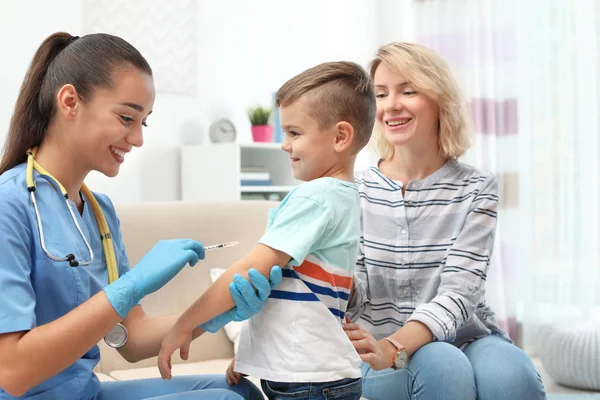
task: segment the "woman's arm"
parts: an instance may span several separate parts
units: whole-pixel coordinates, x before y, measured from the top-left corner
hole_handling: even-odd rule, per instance
[[[94,346],[115,325],[128,314],[132,307],[145,296],[161,287],[172,278],[189,262],[192,266],[205,256],[202,244],[189,240],[172,240],[160,242],[131,270],[111,284],[105,287],[103,292],[97,294],[65,315],[51,322],[27,331],[0,334],[0,387],[14,395],[21,395],[31,388],[62,371],[75,362]]]
[[[54,321],[25,332],[4,333],[0,335],[0,386],[11,395],[17,397],[22,395],[30,389],[62,371],[74,363],[102,339],[109,330],[121,320],[104,293],[100,292],[67,314]]]
[[[250,270],[249,275],[250,280],[242,279],[230,284],[229,289],[236,305],[225,313],[219,315],[196,329],[192,333],[192,340],[206,332],[216,332],[231,321],[239,321],[249,318],[260,310],[271,293],[271,289],[281,281],[281,269],[277,266],[272,266],[269,281],[260,273],[254,270]],[[131,310],[123,322],[129,333],[127,343],[118,350],[123,357],[130,362],[134,362],[151,357],[156,356],[167,333],[174,325],[180,315],[173,315],[157,317],[148,317],[140,305]]]
[[[363,362],[367,362],[375,370],[379,370],[391,367],[394,357],[397,353],[397,348],[388,341],[384,339],[377,341],[371,333],[359,327],[356,323],[349,322],[344,325],[344,329],[355,348],[359,354]],[[419,322],[408,322],[404,327],[390,336],[395,339],[404,346],[409,356],[413,355],[418,349],[434,340],[431,332],[427,326]]]
[[[132,363],[158,355],[162,341],[179,317],[177,314],[164,316],[153,317],[149,317],[145,312],[141,306],[134,306],[122,323],[128,329],[128,339],[126,344],[118,349],[118,352],[128,361]],[[204,333],[204,329],[196,328],[193,333],[193,339]]]
[[[418,306],[408,320],[420,322],[428,327],[438,341],[452,341],[456,336],[456,331],[466,323],[472,316],[485,291],[485,284],[494,244],[496,228],[498,199],[496,178],[490,174],[483,183],[470,206],[462,228],[448,252],[435,297],[427,303]]]

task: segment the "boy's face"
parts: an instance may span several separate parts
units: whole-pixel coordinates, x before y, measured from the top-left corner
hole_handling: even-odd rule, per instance
[[[335,125],[325,130],[320,129],[318,121],[309,115],[311,104],[307,101],[301,98],[287,107],[279,107],[281,125],[285,135],[281,148],[289,154],[294,177],[303,182],[330,175],[338,162],[340,155],[334,148],[336,141],[336,130]]]

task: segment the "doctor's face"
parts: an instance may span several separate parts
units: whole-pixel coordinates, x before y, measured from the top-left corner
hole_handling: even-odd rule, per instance
[[[97,88],[91,98],[79,103],[80,108],[75,119],[76,131],[86,134],[76,135],[75,142],[76,150],[81,156],[88,169],[98,171],[110,177],[116,176],[129,151],[134,147],[139,147],[143,145],[143,128],[147,126],[146,122],[149,115],[152,111],[155,99],[155,91],[152,77],[147,74],[136,69],[117,70],[113,75],[113,83],[111,88]]]

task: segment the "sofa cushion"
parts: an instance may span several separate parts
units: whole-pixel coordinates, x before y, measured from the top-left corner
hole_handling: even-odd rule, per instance
[[[103,382],[113,381],[117,380],[103,373],[96,373],[96,375],[98,378],[100,382]]]
[[[562,385],[580,389],[600,391],[600,321],[589,320],[587,321],[565,321],[546,327],[544,334],[540,341],[539,348],[539,357],[544,368],[554,381]]]

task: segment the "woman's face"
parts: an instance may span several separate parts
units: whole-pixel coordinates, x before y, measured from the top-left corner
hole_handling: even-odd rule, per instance
[[[143,145],[143,129],[146,125],[146,121],[153,108],[155,97],[155,91],[152,77],[144,72],[134,69],[116,71],[113,76],[113,84],[111,88],[99,88],[94,91],[90,99],[78,103],[79,110],[76,114],[75,123],[76,132],[82,132],[74,138],[75,149],[80,155],[86,169],[98,171],[110,177],[116,176],[129,151],[134,147],[139,147]]]
[[[438,126],[439,116],[436,104],[423,94],[418,92],[414,86],[403,75],[389,68],[382,62],[377,68],[374,75],[374,82],[377,101],[377,121],[387,141],[394,146],[408,146],[415,148],[431,147],[437,149]]]

